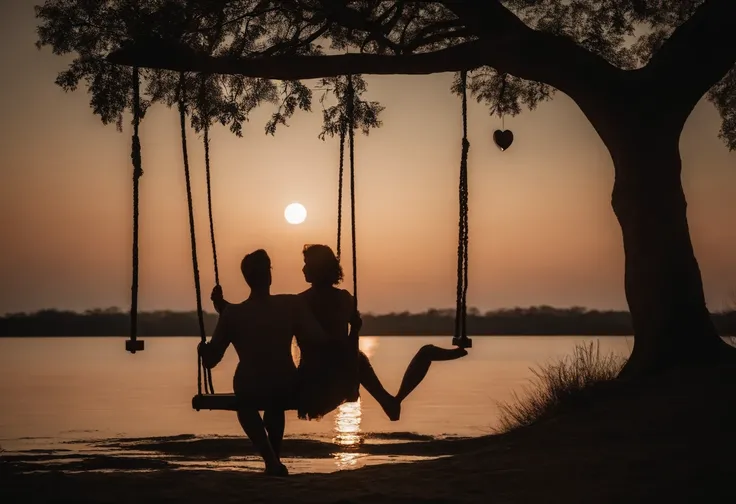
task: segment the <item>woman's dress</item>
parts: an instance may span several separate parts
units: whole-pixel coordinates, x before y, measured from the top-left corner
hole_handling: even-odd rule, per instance
[[[305,300],[315,317],[332,341],[328,344],[312,345],[300,345],[301,357],[298,370],[299,404],[298,417],[304,419],[318,419],[334,410],[344,403],[358,400],[358,388],[359,390],[357,332],[354,339],[349,338],[348,327],[356,315],[353,297],[347,290],[334,288],[319,290],[312,288],[298,295]]]

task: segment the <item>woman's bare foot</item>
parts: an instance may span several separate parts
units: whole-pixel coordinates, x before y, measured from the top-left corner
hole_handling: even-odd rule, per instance
[[[438,347],[434,345],[427,345],[421,349],[423,358],[431,362],[454,360],[466,356],[468,353],[466,349],[459,347],[449,349]]]

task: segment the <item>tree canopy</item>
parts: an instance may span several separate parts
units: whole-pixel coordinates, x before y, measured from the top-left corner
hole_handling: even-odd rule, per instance
[[[711,59],[721,61],[716,86],[693,87],[691,99],[697,102],[706,91],[723,118],[720,135],[730,149],[736,149],[736,20],[736,3],[731,0],[446,0],[442,1],[320,0],[49,0],[37,7],[39,48],[48,45],[58,54],[74,53],[73,62],[57,77],[57,84],[72,91],[85,81],[91,95],[91,107],[104,123],[116,122],[120,127],[124,111],[131,106],[130,65],[139,64],[147,84],[144,108],[155,102],[175,103],[178,71],[202,72],[187,75],[192,125],[199,130],[205,122],[222,122],[238,135],[252,108],[266,102],[277,107],[265,130],[272,133],[299,109],[310,110],[314,91],[344,93],[344,74],[354,74],[359,92],[366,89],[360,74],[422,74],[468,70],[468,90],[494,114],[516,115],[525,107],[532,109],[560,89],[569,94],[588,84],[592,76],[614,79],[622,73],[656,74],[663,93],[691,75],[715,71]],[[358,125],[365,131],[379,124],[380,104],[357,100]],[[323,134],[333,134],[340,128],[341,114],[339,103],[331,108],[325,105]],[[321,85],[312,90],[299,81],[321,77]]]

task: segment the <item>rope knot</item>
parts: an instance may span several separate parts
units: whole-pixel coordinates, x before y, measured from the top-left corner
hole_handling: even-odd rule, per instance
[[[134,171],[133,175],[134,179],[138,179],[143,175],[142,164],[141,147],[140,140],[138,135],[133,135],[132,140],[131,160],[134,167]]]

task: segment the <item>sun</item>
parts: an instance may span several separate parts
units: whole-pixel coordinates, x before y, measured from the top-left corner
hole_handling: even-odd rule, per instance
[[[304,206],[299,203],[291,203],[285,208],[284,215],[287,222],[291,224],[300,224],[304,222],[307,216],[307,212]]]

